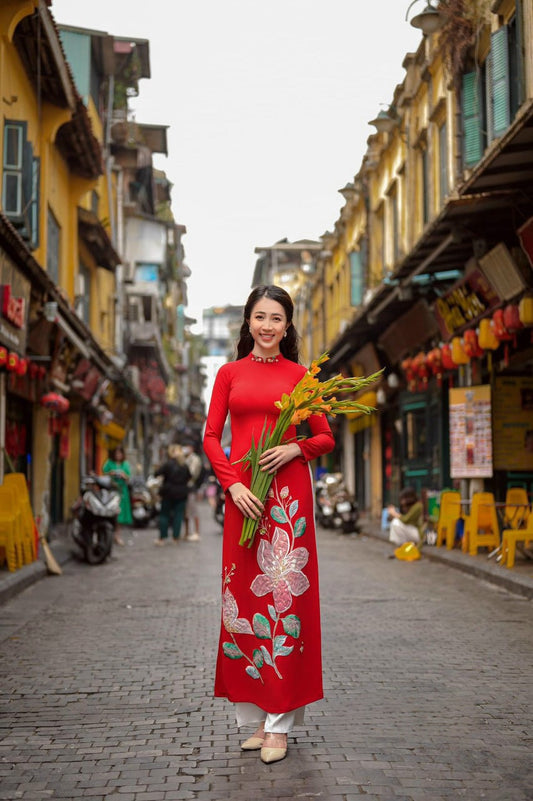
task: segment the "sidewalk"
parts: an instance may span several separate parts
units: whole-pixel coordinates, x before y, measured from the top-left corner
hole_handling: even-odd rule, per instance
[[[474,557],[455,549],[450,551],[443,547],[437,547],[425,545],[423,549],[423,558],[442,562],[453,568],[463,571],[513,593],[533,600],[533,562],[518,557],[514,568],[510,569],[501,566],[493,560],[489,560],[485,551]],[[5,568],[0,570],[0,604],[3,604],[29,586],[47,575],[47,570],[41,550],[39,560],[10,574]],[[52,534],[50,544],[53,553],[60,566],[72,558],[71,546],[64,526],[59,526]],[[368,536],[388,542],[387,533],[381,530],[379,522],[362,517],[361,521],[362,525],[360,537]],[[390,544],[391,554],[394,547]]]
[[[444,546],[439,547],[424,545],[422,549],[423,558],[441,562],[451,567],[462,571],[501,587],[511,592],[533,600],[533,561],[523,559],[519,555],[512,570],[502,566],[493,559],[489,560],[486,551],[479,553],[475,556],[463,553],[460,549],[447,550]],[[388,542],[388,534],[381,529],[379,522],[362,517],[362,534]],[[392,553],[394,546],[389,543]]]

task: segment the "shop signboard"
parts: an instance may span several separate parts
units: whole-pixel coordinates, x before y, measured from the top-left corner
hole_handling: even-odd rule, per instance
[[[0,247],[0,345],[15,351],[20,355],[24,355],[26,350],[27,326],[31,286],[30,282],[23,276],[5,252]]]
[[[500,470],[533,471],[533,376],[500,376],[495,379],[493,409],[494,441],[494,468]]]
[[[467,275],[461,282],[457,284],[447,293],[435,301],[434,314],[438,324],[442,338],[447,341],[465,327],[474,325],[492,309],[500,303],[500,298],[481,271],[477,267]]]
[[[491,404],[491,389],[489,384],[471,387],[459,388],[450,388],[449,393],[450,453],[450,477],[457,478],[493,477],[493,470]]]

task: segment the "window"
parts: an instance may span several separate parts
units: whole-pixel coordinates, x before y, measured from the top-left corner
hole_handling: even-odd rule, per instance
[[[47,233],[47,271],[50,278],[57,284],[59,283],[60,234],[60,227],[52,211],[48,208]]]
[[[397,263],[400,256],[400,246],[399,239],[400,235],[399,222],[399,213],[398,190],[397,184],[395,182],[390,193],[391,228],[393,263],[393,268]]]
[[[424,226],[428,223],[429,219],[429,173],[428,152],[426,142],[420,147],[420,171],[422,211],[422,221]]]
[[[27,126],[25,122],[5,121],[4,128],[3,175],[2,194],[2,204],[4,212],[18,230],[22,238],[29,244],[30,248],[35,249],[39,242],[39,194],[40,160],[33,157],[33,148],[26,138]]]
[[[77,284],[76,288],[75,309],[78,316],[89,326],[90,321],[90,287],[91,283],[90,278],[90,270],[82,263],[80,263],[78,273],[76,280]]]
[[[361,305],[363,297],[363,262],[361,250],[353,251],[349,254],[350,264],[350,301],[352,306],[357,306]]]
[[[448,169],[447,124],[445,119],[444,122],[439,126],[438,131],[439,168],[439,193],[440,205],[443,205],[449,189],[448,176]]]
[[[136,263],[135,268],[135,282],[157,282],[159,279],[159,265],[148,263]]]
[[[485,129],[483,116],[484,100],[484,71],[473,71],[463,75],[462,90],[463,151],[463,163],[465,167],[472,167],[477,164],[481,157],[485,146]]]

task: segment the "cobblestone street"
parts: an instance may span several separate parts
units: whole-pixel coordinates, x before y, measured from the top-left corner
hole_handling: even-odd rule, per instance
[[[62,576],[41,580],[2,607],[0,774],[0,799],[85,799],[89,801],[144,801],[288,799],[431,801],[460,798],[499,801],[533,800],[531,719],[533,647],[531,601],[426,558],[412,564],[389,559],[390,545],[375,539],[319,532],[321,574],[325,699],[309,708],[304,728],[295,730],[286,761],[270,766],[261,763],[257,752],[241,753],[231,705],[211,696],[218,631],[221,536],[206,504],[202,506],[202,541],[153,548],[154,530],[126,532],[126,548],[115,548],[113,560],[97,568],[69,561]]]

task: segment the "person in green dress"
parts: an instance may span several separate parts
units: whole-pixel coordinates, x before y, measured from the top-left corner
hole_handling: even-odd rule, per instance
[[[106,474],[111,475],[117,484],[121,495],[120,510],[115,531],[115,543],[119,545],[124,545],[119,529],[119,525],[126,525],[131,526],[133,522],[131,507],[130,496],[128,484],[131,476],[131,469],[129,464],[125,457],[124,449],[120,446],[118,446],[109,451],[108,459],[104,462],[102,470]]]

